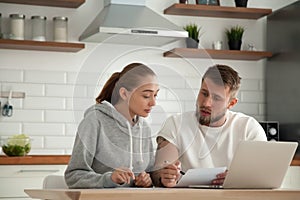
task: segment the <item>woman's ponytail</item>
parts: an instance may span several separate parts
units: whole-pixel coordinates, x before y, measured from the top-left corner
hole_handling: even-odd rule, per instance
[[[107,101],[111,103],[112,95],[114,89],[116,84],[120,78],[120,72],[116,72],[112,74],[112,75],[109,79],[105,84],[101,92],[96,99],[97,104],[98,103],[101,103],[103,101]]]

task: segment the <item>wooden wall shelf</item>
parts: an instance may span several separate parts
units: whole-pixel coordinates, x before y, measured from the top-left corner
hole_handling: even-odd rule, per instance
[[[5,49],[9,49],[28,50],[47,51],[69,52],[77,52],[85,48],[85,44],[83,43],[68,43],[60,42],[42,41],[22,40],[1,39],[0,39],[0,48]]]
[[[242,60],[251,60],[251,61],[255,60],[259,60],[265,58],[271,57],[273,53],[269,52],[259,51],[249,51],[229,50],[222,50],[204,49],[184,48],[176,48],[171,50],[164,53],[164,57],[171,57],[196,58],[217,59],[221,59]]]
[[[2,156],[1,154],[0,159],[0,165],[67,165],[70,159],[70,155],[30,155],[18,157],[14,157]]]
[[[213,17],[230,18],[251,19],[258,19],[272,13],[272,9],[249,8],[236,7],[214,6],[205,5],[189,4],[184,4],[176,3],[164,10],[164,14],[176,15],[193,16]]]
[[[0,3],[9,3],[22,4],[31,5],[48,6],[58,7],[73,8],[77,8],[80,6],[84,3],[85,3],[85,0],[0,0]]]

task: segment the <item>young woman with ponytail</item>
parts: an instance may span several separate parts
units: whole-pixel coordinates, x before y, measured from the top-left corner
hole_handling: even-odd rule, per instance
[[[156,97],[159,89],[155,73],[148,67],[140,63],[133,63],[128,65],[120,72],[115,72],[106,83],[96,100],[96,104],[90,107],[84,114],[84,118],[79,125],[73,149],[72,155],[65,173],[65,179],[69,188],[96,188],[129,187],[134,186],[141,187],[151,187],[152,185],[150,174],[154,165],[154,150],[151,135],[151,130],[149,126],[143,118],[148,116],[152,108],[156,103]]]

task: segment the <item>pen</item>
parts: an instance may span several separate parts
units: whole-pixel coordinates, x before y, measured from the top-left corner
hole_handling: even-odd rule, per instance
[[[180,169],[180,174],[183,175],[185,175],[185,172],[181,170]],[[166,160],[164,162],[165,164],[169,164],[170,162]]]

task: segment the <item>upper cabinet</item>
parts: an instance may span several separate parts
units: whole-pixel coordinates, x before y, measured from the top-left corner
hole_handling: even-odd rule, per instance
[[[8,49],[31,50],[45,51],[68,52],[77,52],[85,48],[85,44],[83,43],[58,42],[48,41],[43,41],[23,40],[1,39],[0,40],[0,48],[4,49]],[[77,8],[85,2],[85,0],[0,0],[0,3],[8,3],[21,4],[32,5],[47,6],[51,6],[69,8]]]
[[[268,15],[272,13],[271,9],[250,8],[234,7],[216,6],[212,6],[193,4],[184,4],[176,3],[164,10],[164,14],[176,15],[191,16],[207,17],[228,18],[249,19],[253,20],[261,18]],[[171,50],[164,53],[164,57],[175,57],[198,58],[220,59],[243,60],[259,60],[273,56],[271,52],[259,51],[240,51],[224,50],[202,49],[180,48],[176,48]]]
[[[213,17],[226,18],[230,18],[251,19],[258,19],[272,13],[271,9],[246,8],[238,7],[213,6],[202,5],[190,4],[181,4],[177,3],[164,10],[164,14],[176,15],[193,16]]]
[[[0,0],[0,2],[5,3],[26,4],[29,5],[49,6],[59,7],[72,8],[77,8],[83,4],[84,2],[85,4],[85,0]]]

